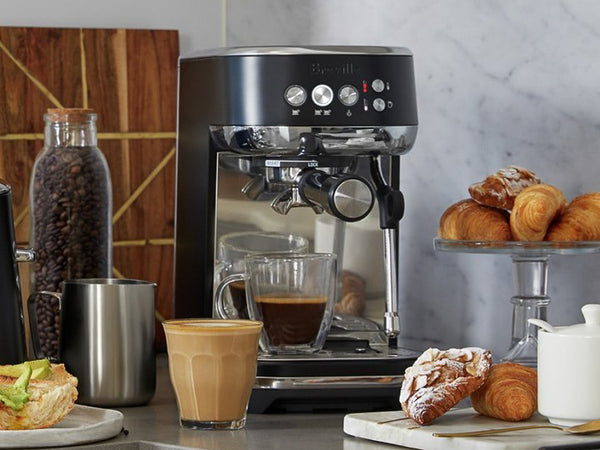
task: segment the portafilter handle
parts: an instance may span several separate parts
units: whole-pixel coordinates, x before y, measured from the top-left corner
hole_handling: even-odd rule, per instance
[[[302,172],[298,185],[298,191],[302,199],[306,204],[319,207],[335,217],[347,222],[359,221],[368,215],[374,205],[374,193],[368,182],[360,176],[343,174],[331,175],[317,169],[311,168]]]

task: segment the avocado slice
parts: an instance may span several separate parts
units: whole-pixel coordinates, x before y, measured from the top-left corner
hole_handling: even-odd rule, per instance
[[[26,390],[30,380],[33,370],[30,364],[26,362],[23,369],[22,374],[17,379],[13,385],[4,388],[0,388],[0,400],[5,404],[14,410],[18,410],[22,409],[25,403],[29,399],[29,395]]]
[[[37,359],[39,360],[28,361],[20,364],[0,366],[0,375],[5,376],[9,376],[17,378],[22,374],[27,364],[32,370],[31,379],[43,379],[51,374],[51,365],[49,359]]]

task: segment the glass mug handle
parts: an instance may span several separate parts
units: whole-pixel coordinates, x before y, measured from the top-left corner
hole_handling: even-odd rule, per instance
[[[44,358],[45,356],[41,349],[41,344],[38,327],[38,319],[35,305],[37,297],[41,295],[49,295],[58,299],[59,305],[59,312],[62,308],[61,301],[61,294],[49,291],[40,291],[32,294],[28,297],[27,306],[31,336],[32,336],[32,345],[35,358]]]
[[[231,263],[222,261],[215,261],[214,272],[213,282],[213,286],[215,286],[219,284],[222,278],[223,274],[227,274],[227,271],[231,270],[233,266]]]
[[[215,294],[216,304],[216,308],[219,318],[224,319],[231,319],[225,307],[224,302],[224,291],[227,286],[232,283],[238,281],[244,281],[248,278],[246,274],[235,274],[227,277],[220,282],[216,290]]]

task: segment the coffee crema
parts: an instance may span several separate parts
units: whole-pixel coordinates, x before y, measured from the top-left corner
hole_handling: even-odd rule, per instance
[[[311,344],[317,337],[327,305],[328,297],[296,297],[285,294],[276,294],[269,296],[260,296],[255,298],[256,306],[264,324],[264,329],[271,345],[275,346],[286,345],[292,345]]]

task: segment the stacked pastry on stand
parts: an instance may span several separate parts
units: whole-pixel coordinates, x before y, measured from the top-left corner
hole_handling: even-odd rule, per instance
[[[516,166],[510,166],[486,177],[483,181],[472,184],[469,189],[470,198],[462,200],[450,206],[441,216],[437,234],[442,239],[485,241],[506,241],[510,240],[525,241],[589,241],[600,240],[600,192],[588,193],[576,197],[568,204],[563,194],[558,188],[544,183],[530,170]]]

